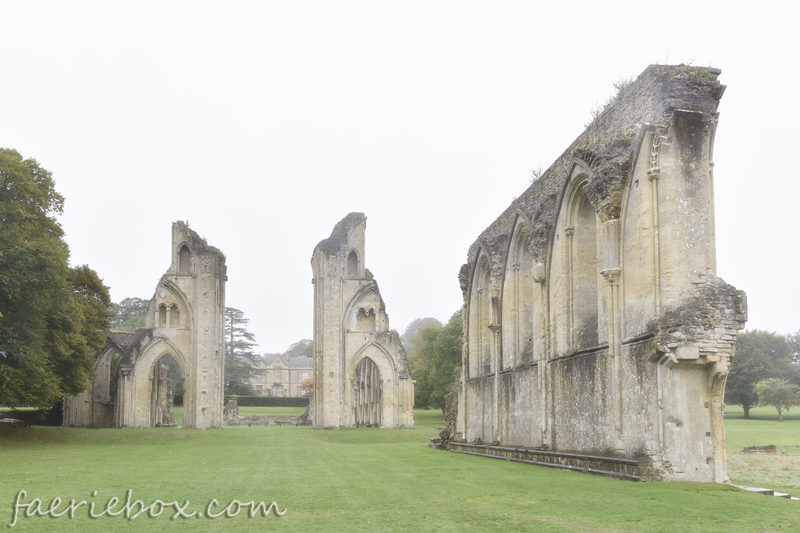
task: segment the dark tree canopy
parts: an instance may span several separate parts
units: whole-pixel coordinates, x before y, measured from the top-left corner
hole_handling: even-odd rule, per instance
[[[61,396],[86,390],[93,375],[93,355],[103,344],[102,330],[108,329],[109,303],[108,290],[94,271],[84,265],[73,269],[68,266],[69,252],[62,229],[55,217],[63,212],[64,199],[56,190],[51,174],[32,159],[24,159],[16,150],[0,149],[0,404],[12,406],[21,405],[48,406]]]
[[[749,418],[749,410],[759,404],[759,399],[754,389],[755,384],[769,378],[787,379],[794,382],[798,381],[798,373],[797,366],[792,361],[792,348],[786,337],[777,333],[757,330],[741,333],[737,337],[736,350],[726,383],[725,402],[732,405],[742,405],[744,412],[744,418]]]
[[[140,328],[146,327],[146,314],[150,301],[134,297],[123,299],[121,302],[113,304],[113,310],[115,315],[111,322],[111,326],[114,331],[133,332]]]
[[[415,380],[415,406],[419,408],[444,408],[445,398],[450,389],[450,385],[457,379],[457,374],[461,366],[462,354],[462,316],[460,310],[455,313],[444,327],[438,327],[435,323],[426,328],[419,330],[415,347],[411,350],[409,358],[412,372]]]
[[[244,313],[238,309],[225,307],[225,316],[226,351],[225,356],[225,395],[255,395],[255,391],[249,381],[251,377],[255,375],[255,365],[261,357],[252,350],[256,345],[255,336],[246,329],[250,319],[245,318]]]

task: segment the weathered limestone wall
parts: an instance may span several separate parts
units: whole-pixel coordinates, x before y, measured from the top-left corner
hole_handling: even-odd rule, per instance
[[[224,322],[226,267],[224,254],[210,246],[184,223],[179,221],[172,224],[171,266],[160,280],[147,311],[146,327],[134,333],[109,332],[104,348],[96,355],[97,374],[90,391],[65,399],[63,425],[69,427],[154,427],[159,419],[158,404],[154,387],[157,363],[167,354],[177,361],[182,371],[184,388],[184,411],[183,426],[187,428],[219,428],[223,426],[222,411],[224,372]],[[118,375],[111,376],[110,362],[115,353],[121,355]],[[113,403],[110,397],[110,382],[117,379],[117,393]]]
[[[713,181],[713,142],[718,118],[717,105],[724,91],[716,69],[680,66],[650,66],[605,110],[545,173],[530,186],[472,245],[459,277],[464,296],[464,345],[456,433],[463,440],[650,461],[656,478],[725,482],[722,396],[737,333],[747,319],[745,295],[716,277]]]
[[[361,213],[351,213],[336,225],[330,237],[320,242],[315,249],[311,261],[314,278],[314,371],[313,428],[347,428],[359,425],[378,425],[384,428],[413,428],[413,382],[399,334],[389,329],[389,320],[376,281],[364,265],[366,217]]]

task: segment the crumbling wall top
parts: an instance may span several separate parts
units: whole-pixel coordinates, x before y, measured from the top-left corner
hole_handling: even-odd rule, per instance
[[[314,250],[312,257],[320,252],[326,255],[332,255],[345,250],[349,236],[354,229],[366,221],[366,217],[364,213],[356,212],[351,212],[335,225],[330,237],[324,239],[318,243]]]
[[[468,254],[467,267],[471,273],[481,249],[486,249],[494,266],[505,253],[504,245],[509,242],[518,216],[523,216],[530,235],[529,246],[536,261],[542,261],[550,242],[558,211],[558,204],[576,160],[581,160],[590,166],[592,174],[587,193],[602,220],[618,218],[621,194],[634,158],[639,138],[646,129],[664,130],[669,126],[674,110],[688,111],[701,115],[704,121],[716,121],[716,110],[725,88],[717,79],[721,71],[715,68],[680,65],[651,65],[641,73],[632,84],[620,92],[615,101],[604,110],[543,174],[530,185],[478,238],[471,246]]]
[[[180,233],[186,236],[186,239],[195,253],[199,254],[210,253],[219,256],[223,264],[225,261],[225,255],[217,248],[208,244],[206,240],[198,235],[199,234],[189,227],[188,223],[180,220],[173,223],[173,235]]]

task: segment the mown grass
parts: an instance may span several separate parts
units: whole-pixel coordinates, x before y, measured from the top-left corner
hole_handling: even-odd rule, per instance
[[[46,507],[54,497],[94,502],[99,512],[111,496],[123,498],[129,488],[135,500],[191,501],[188,511],[202,511],[213,498],[226,505],[232,500],[274,502],[287,513],[282,517],[248,518],[245,510],[234,518],[171,518],[172,508],[156,519],[140,516],[131,522],[121,517],[90,519],[84,506],[74,518],[20,517],[14,531],[229,531],[462,531],[770,531],[796,528],[800,502],[764,497],[723,485],[688,483],[633,483],[433,450],[425,445],[443,424],[440,411],[415,411],[417,430],[358,429],[343,431],[315,431],[307,427],[239,427],[220,430],[147,429],[99,430],[50,428],[0,429],[0,524],[10,522],[13,502],[19,490],[28,491],[25,503],[40,497]]]
[[[800,495],[800,447],[800,413],[785,413],[782,421],[778,421],[778,415],[774,408],[755,408],[750,410],[751,419],[744,419],[742,407],[737,406],[726,406],[725,413],[727,463],[727,471],[732,483],[736,484],[762,487]],[[755,455],[738,453],[746,446],[763,446],[775,443],[779,454],[783,451],[790,455]]]

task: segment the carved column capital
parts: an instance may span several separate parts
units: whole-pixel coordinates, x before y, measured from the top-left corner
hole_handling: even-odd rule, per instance
[[[620,268],[612,268],[601,271],[601,275],[603,276],[609,286],[618,285],[621,271]]]

